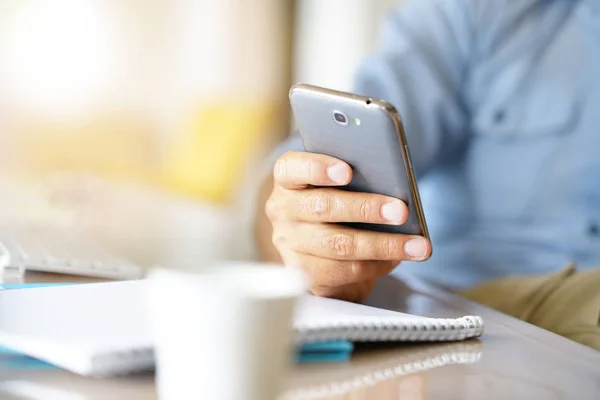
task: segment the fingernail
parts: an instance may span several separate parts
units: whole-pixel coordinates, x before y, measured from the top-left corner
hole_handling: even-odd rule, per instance
[[[402,205],[398,202],[390,202],[381,206],[381,216],[388,221],[397,224],[401,224],[404,215],[404,211]]]
[[[406,254],[411,257],[420,259],[425,257],[427,250],[427,242],[422,238],[415,238],[406,242],[404,246],[404,250]]]
[[[341,163],[340,163],[327,167],[327,176],[334,182],[340,184],[344,184],[348,182],[349,176],[347,166]]]

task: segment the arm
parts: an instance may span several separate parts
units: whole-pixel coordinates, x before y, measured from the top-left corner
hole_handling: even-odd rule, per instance
[[[450,154],[459,149],[465,139],[466,125],[466,111],[461,99],[460,90],[466,69],[466,59],[471,49],[469,16],[473,7],[467,6],[469,0],[416,0],[390,14],[383,28],[380,43],[374,54],[363,62],[357,72],[354,92],[385,99],[395,105],[402,115],[411,149],[415,170],[420,177],[443,158],[443,154]],[[281,258],[271,241],[272,228],[264,210],[265,203],[273,190],[273,180],[270,176],[262,187],[258,206],[255,233],[262,261],[280,262]],[[300,151],[304,150],[298,136],[291,138],[274,153],[276,157],[290,150]]]
[[[476,8],[473,0],[414,0],[392,12],[386,18],[376,51],[362,62],[358,69],[353,90],[358,93],[386,100],[394,105],[402,116],[415,170],[420,178],[431,169],[460,150],[467,138],[468,124],[467,108],[463,101],[463,85],[468,69],[468,61],[475,54],[473,34]]]

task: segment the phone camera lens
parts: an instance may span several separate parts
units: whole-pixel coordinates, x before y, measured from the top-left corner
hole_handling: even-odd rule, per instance
[[[339,111],[334,111],[333,113],[333,117],[336,122],[342,125],[346,125],[348,124],[348,120],[345,114]]]

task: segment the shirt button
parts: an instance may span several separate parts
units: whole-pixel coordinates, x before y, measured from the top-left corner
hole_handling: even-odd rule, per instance
[[[588,225],[588,234],[591,236],[598,236],[600,233],[600,227],[597,222],[593,222]]]
[[[506,116],[506,114],[505,110],[497,110],[494,115],[494,122],[497,124],[501,123],[505,120]]]

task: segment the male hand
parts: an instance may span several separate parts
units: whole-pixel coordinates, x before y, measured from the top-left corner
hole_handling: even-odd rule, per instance
[[[266,212],[273,228],[273,242],[285,264],[302,268],[311,278],[311,293],[320,296],[337,298],[349,301],[360,301],[367,297],[372,290],[378,277],[388,274],[403,260],[419,261],[428,258],[431,252],[431,245],[424,237],[384,233],[349,228],[337,224],[355,222],[400,225],[406,221],[408,210],[406,204],[400,200],[377,194],[350,192],[334,188],[349,184],[352,178],[352,170],[348,164],[330,156],[301,152],[288,152],[278,159],[274,168],[274,188],[266,204]]]

